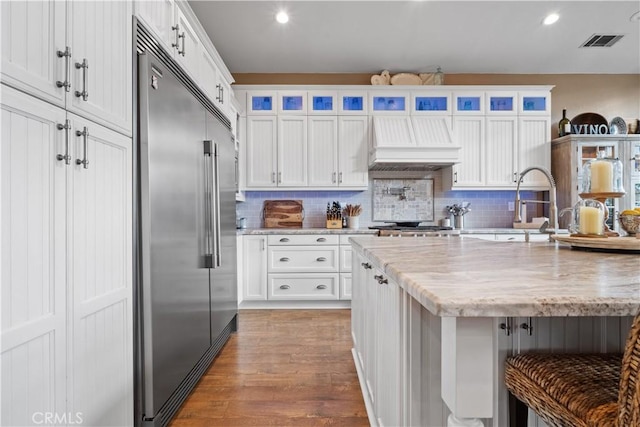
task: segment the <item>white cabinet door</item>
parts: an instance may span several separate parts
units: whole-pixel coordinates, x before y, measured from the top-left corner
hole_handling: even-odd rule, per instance
[[[308,183],[310,187],[332,187],[338,185],[338,166],[337,161],[338,139],[338,119],[334,116],[310,116],[308,119]]]
[[[66,47],[65,32],[65,2],[53,0],[37,2],[19,0],[0,2],[1,16],[2,61],[1,74],[3,82],[61,107],[65,106],[65,89],[57,86],[56,81],[65,82],[65,57],[58,57],[57,52],[64,52]]]
[[[338,126],[338,180],[339,186],[352,187],[354,186],[366,188],[368,185],[368,149],[369,145],[368,140],[369,118],[366,116],[345,116],[339,117]]]
[[[351,300],[352,296],[352,274],[340,274],[340,294],[339,298],[342,300]]]
[[[380,426],[400,426],[400,399],[401,395],[400,374],[402,370],[400,354],[401,350],[400,303],[400,287],[378,271],[378,277],[382,276],[382,283],[375,281],[370,285],[376,287],[377,299],[375,322],[376,322],[376,362],[375,366],[376,372],[376,395],[377,399],[374,405],[376,416]]]
[[[267,300],[267,237],[256,235],[245,235],[243,238],[243,254],[242,258],[243,268],[243,282],[241,283],[242,295],[242,300]]]
[[[182,67],[195,81],[199,81],[199,64],[202,48],[201,43],[196,33],[188,20],[179,7],[176,7],[176,19],[178,30],[178,45],[175,52],[175,57],[177,61]]]
[[[133,425],[133,367],[132,278],[132,141],[118,133],[70,114],[73,125],[73,156],[70,191],[68,231],[71,259],[68,276],[72,307],[70,345],[69,412],[82,414],[84,423],[88,425]],[[77,159],[88,159],[88,164],[78,164]],[[89,134],[78,135],[78,131]]]
[[[485,173],[485,118],[477,116],[467,115],[469,116],[453,117],[453,123],[454,131],[457,139],[462,148],[460,152],[460,164],[455,164],[452,168],[452,187],[478,187],[484,185]]]
[[[277,178],[278,186],[287,187],[303,187],[307,186],[307,169],[308,165],[307,156],[307,116],[278,116],[277,152],[278,175]]]
[[[198,74],[199,76],[199,84],[211,101],[217,106],[218,106],[217,98],[219,97],[219,93],[217,81],[218,79],[218,69],[212,57],[206,49],[201,49],[200,53],[199,70]]]
[[[502,116],[498,117],[486,117],[486,123],[487,129],[486,144],[487,148],[486,153],[486,182],[487,186],[502,187],[515,187],[517,181],[516,160],[517,139],[518,135],[517,130],[517,117],[511,116]]]
[[[519,135],[518,142],[518,174],[528,167],[537,166],[543,167],[550,171],[551,165],[550,121],[547,117],[535,116],[529,117],[519,117],[518,128]],[[539,171],[532,171],[525,176],[522,184],[522,188],[527,188],[536,187],[540,189],[549,189],[549,183],[545,176]]]
[[[70,24],[69,29],[69,36],[72,53],[71,76],[72,90],[68,95],[67,108],[73,112],[96,122],[128,135],[132,135],[132,42],[131,3],[127,1],[102,1],[92,2],[74,1],[68,3]]]
[[[176,32],[173,28],[175,24],[174,15],[174,11],[175,5],[174,0],[166,0],[142,1],[136,0],[134,4],[136,16],[155,34],[157,38],[164,46],[167,51],[173,53],[176,49],[172,46],[176,41]]]
[[[1,261],[1,327],[0,344],[1,386],[0,425],[33,425],[35,411],[62,414],[66,413],[66,282],[66,175],[70,167],[57,160],[57,155],[65,152],[65,132],[57,129],[57,125],[66,123],[64,110],[2,86],[2,108],[0,165],[1,179],[2,256]]]
[[[246,164],[246,187],[276,187],[276,182],[277,156],[276,158],[277,146],[277,118],[274,116],[248,116],[247,121]]]

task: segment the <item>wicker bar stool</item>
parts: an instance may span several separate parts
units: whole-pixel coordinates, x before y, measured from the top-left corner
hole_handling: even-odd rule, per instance
[[[555,427],[640,427],[640,312],[635,317],[625,346],[624,355],[617,354],[537,354],[533,353],[521,354],[507,359],[505,369],[505,384],[510,393],[509,422],[510,427],[527,427],[527,406],[550,426]]]

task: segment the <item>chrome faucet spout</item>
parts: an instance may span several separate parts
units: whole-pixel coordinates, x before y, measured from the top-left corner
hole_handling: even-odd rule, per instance
[[[532,170],[536,170],[542,173],[547,179],[549,183],[549,226],[546,230],[547,233],[555,233],[558,225],[558,220],[556,198],[556,186],[554,178],[546,168],[535,166],[524,169],[519,175],[519,179],[517,185],[514,212],[514,223],[521,223],[522,221],[520,203],[521,205],[520,194],[520,186],[525,176]]]

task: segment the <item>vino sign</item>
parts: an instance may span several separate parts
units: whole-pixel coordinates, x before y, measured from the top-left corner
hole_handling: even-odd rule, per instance
[[[600,135],[609,134],[609,129],[608,125],[604,124],[584,124],[576,125],[572,124],[571,129],[573,134],[591,134]]]

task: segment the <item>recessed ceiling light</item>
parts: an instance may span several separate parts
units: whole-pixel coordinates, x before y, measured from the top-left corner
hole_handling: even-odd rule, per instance
[[[287,13],[283,11],[281,11],[277,13],[276,18],[277,22],[278,22],[282,24],[286,23],[289,21],[289,17]]]
[[[559,17],[559,15],[554,13],[553,14],[549,14],[544,20],[543,22],[545,25],[549,25],[553,24],[558,21]]]

